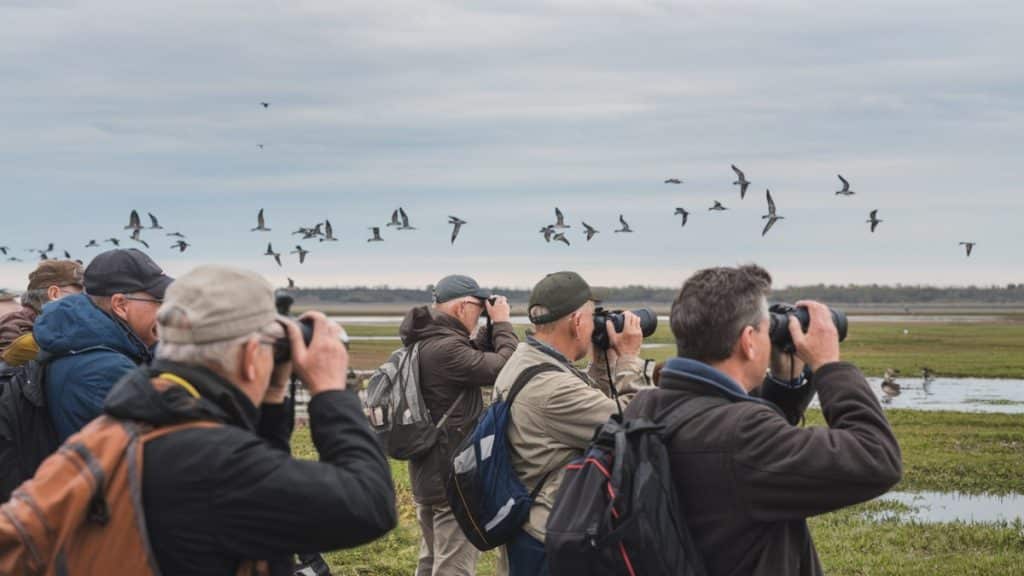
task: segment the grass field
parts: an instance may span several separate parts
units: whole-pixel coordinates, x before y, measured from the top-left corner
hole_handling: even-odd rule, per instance
[[[811,519],[811,528],[824,566],[830,575],[993,575],[1024,574],[1024,525],[1020,524],[976,525],[958,523],[930,524],[896,521],[873,521],[865,517],[865,512],[900,506],[889,502],[872,502]],[[905,476],[896,489],[906,491],[927,490],[990,493],[1024,493],[1024,415],[991,415],[893,410],[888,413],[904,454]],[[416,563],[418,532],[405,463],[392,461],[392,469],[398,494],[400,526],[386,537],[367,546],[327,555],[336,575],[411,575]],[[299,429],[293,439],[293,450],[297,456],[315,458],[307,429]],[[494,574],[494,554],[482,555],[479,574]],[[818,411],[808,413],[808,425],[822,425],[822,417]]]

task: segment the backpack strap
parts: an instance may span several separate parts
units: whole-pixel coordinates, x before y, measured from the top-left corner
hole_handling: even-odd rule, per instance
[[[463,389],[456,398],[451,405],[445,412],[441,418],[436,425],[436,428],[441,429],[454,411],[454,410],[465,396],[467,391],[466,389]]]
[[[511,405],[516,397],[529,381],[539,374],[552,371],[560,371],[559,367],[550,363],[541,363],[527,368],[520,373],[514,382],[509,392],[508,398],[505,400],[506,404]]]

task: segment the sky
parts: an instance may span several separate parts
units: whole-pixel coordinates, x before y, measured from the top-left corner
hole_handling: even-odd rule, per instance
[[[26,250],[53,244],[86,262],[99,251],[85,243],[117,236],[126,247],[129,211],[154,212],[166,230],[143,231],[151,256],[173,276],[210,262],[258,270],[277,286],[291,276],[299,286],[384,285],[422,287],[451,272],[473,275],[484,285],[529,287],[549,272],[571,268],[595,284],[677,286],[697,268],[755,262],[769,269],[778,285],[833,283],[981,285],[1023,282],[1021,160],[1024,150],[1023,4],[1016,2],[875,2],[563,0],[506,2],[281,0],[141,2],[129,1],[0,0],[0,243],[25,262],[0,261],[0,287],[22,290],[38,256]],[[399,205],[406,209],[417,231],[381,230],[385,242],[367,243],[370,226],[383,226]],[[340,242],[299,241],[292,230],[329,218]],[[538,230],[553,220],[556,205],[567,215],[569,246],[545,242]],[[768,188],[784,218],[761,237]],[[734,162],[752,183],[744,200],[732,183]],[[184,254],[171,249],[170,231],[182,231],[192,245]],[[452,246],[448,214],[469,221]],[[838,198],[838,173],[850,180],[855,196]],[[284,268],[263,254],[269,240],[283,254]],[[272,232],[250,232],[262,207]],[[300,243],[310,252],[304,265],[288,252]],[[582,234],[582,220],[601,230],[589,243]],[[874,208],[882,222],[872,235],[865,220]],[[636,232],[615,233],[621,213]],[[673,212],[678,206],[692,213],[684,228]],[[960,241],[978,242],[970,259]],[[708,212],[716,199],[730,210]]]

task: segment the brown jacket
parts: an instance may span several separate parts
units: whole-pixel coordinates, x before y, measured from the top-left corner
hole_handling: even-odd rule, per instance
[[[823,366],[812,376],[828,427],[793,427],[773,404],[746,395],[727,376],[700,362],[676,358],[669,361],[661,374],[660,388],[637,396],[627,411],[627,417],[642,416],[653,419],[673,408],[693,417],[673,436],[669,448],[673,476],[682,511],[711,576],[768,575],[817,575],[823,572],[805,519],[882,495],[901,478],[901,452],[882,410],[861,372],[853,365],[839,362]],[[694,402],[692,414],[685,402]]]
[[[19,337],[26,333],[31,332],[33,325],[38,314],[35,310],[27,306],[21,308],[0,317],[0,353],[2,353]]]
[[[494,323],[489,334],[486,328],[481,328],[475,339],[471,339],[467,329],[455,318],[426,306],[411,309],[402,322],[400,333],[405,346],[419,343],[420,373],[420,387],[424,402],[436,424],[456,400],[461,392],[465,393],[447,421],[436,445],[427,455],[409,462],[410,479],[415,501],[427,505],[446,503],[444,483],[450,458],[460,442],[472,429],[483,408],[482,388],[492,386],[499,372],[516,348],[519,341],[510,322]]]
[[[511,447],[510,460],[520,480],[531,490],[549,473],[531,508],[529,521],[523,529],[537,540],[545,541],[547,519],[564,476],[564,466],[573,459],[582,455],[592,439],[595,428],[605,423],[618,409],[615,401],[604,391],[609,389],[603,356],[599,352],[587,375],[582,373],[566,360],[555,356],[542,345],[531,339],[520,345],[495,382],[494,395],[506,396],[520,373],[534,365],[549,363],[559,367],[559,371],[546,372],[536,376],[521,391],[512,405],[507,436]],[[624,408],[637,390],[646,386],[643,361],[636,356],[621,357],[612,368],[615,384]]]

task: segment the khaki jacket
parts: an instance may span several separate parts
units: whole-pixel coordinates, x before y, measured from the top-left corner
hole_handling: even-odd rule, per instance
[[[574,459],[581,456],[590,443],[596,427],[605,423],[618,409],[615,401],[600,389],[608,390],[608,382],[602,353],[598,353],[587,374],[582,373],[563,358],[559,359],[532,342],[521,342],[500,373],[495,383],[494,396],[505,397],[519,374],[531,366],[549,362],[562,370],[542,373],[525,385],[511,406],[508,436],[512,466],[527,489],[531,491],[546,474],[551,473],[535,499],[525,531],[536,539],[545,541],[546,523],[564,475],[564,466]],[[620,357],[612,368],[623,409],[638,390],[647,387],[643,360],[635,357]]]

